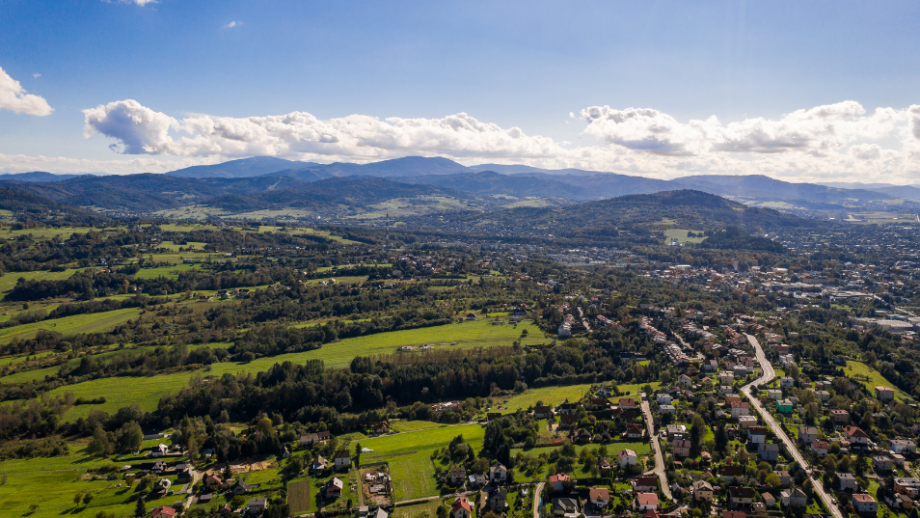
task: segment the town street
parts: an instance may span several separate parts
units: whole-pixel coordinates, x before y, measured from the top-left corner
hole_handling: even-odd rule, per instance
[[[786,435],[779,424],[766,409],[759,400],[751,395],[751,388],[767,383],[775,377],[775,371],[767,359],[761,346],[754,336],[747,333],[746,337],[755,350],[757,359],[763,370],[763,375],[759,378],[741,389],[752,405],[762,417],[778,438],[783,441],[787,449],[799,465],[808,472],[809,468],[807,463],[799,451],[796,444]],[[813,475],[809,475],[813,485],[814,491],[821,499],[835,518],[843,518],[842,514],[833,501],[831,496],[824,490],[823,486]]]
[[[655,455],[656,464],[654,469],[645,474],[654,472],[658,477],[661,490],[668,500],[673,500],[672,494],[670,489],[665,471],[665,467],[663,455],[658,441],[658,437],[655,432],[654,423],[647,398],[647,394],[641,393],[641,407],[644,414],[648,433],[651,440]]]

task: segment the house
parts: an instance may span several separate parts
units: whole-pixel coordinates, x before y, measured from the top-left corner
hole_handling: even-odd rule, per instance
[[[733,387],[730,385],[723,385],[719,387],[719,394],[723,396],[733,394]]]
[[[168,446],[164,444],[159,444],[151,449],[150,454],[151,457],[158,457],[166,455],[168,452]]]
[[[248,509],[248,514],[253,515],[259,515],[266,511],[268,507],[268,500],[265,498],[256,498],[249,500],[247,505]]]
[[[593,487],[589,489],[589,500],[594,507],[599,510],[607,507],[610,502],[610,496],[608,488],[599,488]]]
[[[770,443],[761,443],[758,449],[758,453],[761,460],[768,461],[776,461],[778,457],[780,448],[778,444]]]
[[[176,510],[172,507],[165,506],[161,506],[156,508],[152,510],[151,515],[152,518],[174,518],[176,515]]]
[[[640,439],[644,437],[646,431],[644,427],[635,423],[631,423],[627,425],[626,437],[630,439]]]
[[[621,398],[618,403],[619,407],[624,410],[635,410],[637,407],[636,401],[631,398]]]
[[[721,512],[721,518],[746,518],[746,513],[743,511],[739,511],[725,510]]]
[[[811,449],[817,456],[822,457],[827,455],[829,448],[829,444],[825,441],[813,441],[811,444]]]
[[[503,488],[499,488],[499,489],[489,492],[487,502],[488,508],[498,514],[503,513],[507,507],[507,490]]]
[[[633,503],[633,510],[640,511],[657,510],[659,503],[658,495],[655,493],[638,493]]]
[[[777,476],[779,480],[782,487],[790,487],[792,484],[792,478],[789,472],[784,470],[782,471],[773,471],[773,474]]]
[[[507,482],[508,476],[508,472],[507,468],[500,463],[496,463],[496,464],[490,467],[489,474],[489,481],[495,484],[503,483]]]
[[[767,509],[772,509],[776,504],[776,500],[771,493],[766,492],[761,494],[762,499],[764,504]]]
[[[790,488],[782,491],[780,495],[781,497],[781,502],[784,507],[807,507],[807,495],[799,488]]]
[[[685,374],[681,374],[678,379],[678,384],[682,386],[688,387],[692,385],[692,379],[688,376]]]
[[[670,395],[666,393],[662,392],[661,392],[657,394],[656,398],[656,402],[660,405],[666,405],[670,404],[672,399]]]
[[[389,518],[389,514],[383,507],[379,507],[372,512],[367,514],[367,518]],[[359,516],[361,513],[359,509]],[[366,507],[364,509],[366,512]]]
[[[165,494],[170,488],[172,483],[170,479],[166,478],[162,478],[158,480],[153,488],[152,492],[155,493]]]
[[[464,467],[452,467],[449,471],[449,480],[453,486],[459,486],[463,484],[466,478],[466,471]]]
[[[778,412],[783,413],[792,413],[794,405],[789,399],[783,399],[776,402],[776,408]]]
[[[746,402],[732,402],[731,405],[731,414],[732,418],[738,418],[749,415],[749,410],[750,404]]]
[[[557,492],[561,492],[565,490],[565,486],[567,483],[571,483],[571,478],[566,474],[558,473],[549,477],[549,483],[552,491]]]
[[[688,433],[687,429],[685,425],[672,425],[667,425],[666,430],[667,436],[670,441],[676,438],[682,438]]]
[[[552,501],[552,511],[554,516],[563,516],[569,514],[577,514],[578,510],[577,501],[572,498],[554,498]]]
[[[348,450],[339,450],[335,455],[334,460],[335,470],[346,470],[350,469],[351,465],[351,459]]]
[[[894,439],[890,441],[890,447],[892,452],[899,454],[909,453],[910,454],[916,454],[916,443],[911,440]]]
[[[239,481],[231,488],[231,492],[235,495],[242,495],[249,492],[252,489],[245,482]]]
[[[786,388],[794,387],[795,383],[794,379],[791,377],[786,376],[780,378],[780,386]]]
[[[463,496],[457,497],[452,505],[450,513],[450,518],[471,518],[472,511],[472,507],[467,497]]]
[[[632,466],[637,465],[638,457],[635,451],[629,449],[625,449],[618,452],[618,457],[619,465],[622,469],[628,466]]]
[[[832,419],[835,424],[845,424],[849,422],[850,416],[848,411],[840,409],[830,410],[830,415]]]
[[[878,507],[876,500],[870,495],[866,493],[852,494],[853,505],[859,515],[877,515]]]
[[[876,471],[883,472],[889,472],[893,470],[894,466],[893,460],[889,457],[885,456],[872,456],[873,467]]]
[[[471,489],[477,489],[484,486],[486,483],[485,477],[481,474],[475,473],[477,474],[472,474],[468,476],[468,487]]]
[[[754,501],[755,493],[753,489],[746,487],[740,487],[737,486],[729,488],[729,505],[733,508],[746,507],[751,505]]]
[[[577,416],[573,414],[564,414],[560,416],[560,420],[559,427],[566,429],[571,427],[577,423]]]
[[[733,373],[729,372],[723,372],[719,374],[719,381],[720,385],[725,386],[731,386],[734,381],[734,377]]]
[[[641,492],[657,492],[659,481],[657,477],[653,476],[640,476],[630,481],[634,491],[638,493]]]
[[[223,480],[219,477],[215,475],[211,475],[206,478],[204,482],[206,487],[210,490],[214,491],[222,489],[223,485]]]
[[[753,444],[762,444],[766,442],[766,427],[749,427],[747,433],[748,441]]]
[[[544,419],[549,417],[553,415],[553,411],[551,406],[545,405],[537,405],[534,409],[534,419]]]
[[[677,439],[672,442],[672,448],[674,457],[687,457],[690,455],[690,451],[692,443],[689,440]]]
[[[882,402],[888,402],[894,400],[894,391],[892,388],[883,386],[876,386],[875,389],[876,397]]]
[[[321,471],[326,469],[328,465],[328,460],[318,454],[312,461],[311,466],[311,471]]]
[[[779,400],[783,398],[783,394],[782,390],[778,389],[768,389],[767,392],[768,398],[772,400]]]
[[[860,428],[855,426],[847,426],[845,429],[845,435],[847,439],[852,445],[862,447],[867,447],[869,442],[868,434]]]
[[[920,493],[920,479],[912,477],[894,477],[894,489],[896,493],[906,495],[912,498],[916,498]]]
[[[598,464],[598,469],[602,475],[608,475],[612,469],[611,464],[605,459],[601,459]]]
[[[799,429],[799,440],[807,445],[818,439],[818,431],[817,427],[811,426],[800,426]]]
[[[841,473],[836,473],[837,482],[837,486],[839,491],[843,491],[858,492],[858,484],[854,475],[849,473]]]
[[[822,402],[827,402],[831,397],[831,393],[825,390],[820,390],[815,392],[815,395],[818,400]]]
[[[703,501],[712,502],[714,493],[712,485],[704,480],[695,480],[692,485],[693,499],[697,502]]]
[[[327,483],[324,488],[323,492],[326,498],[336,498],[340,497],[344,487],[343,481],[335,477]]]
[[[757,420],[756,416],[749,415],[745,415],[738,418],[739,427],[743,429],[749,428],[757,425]]]
[[[330,431],[324,431],[302,436],[301,435],[299,442],[301,447],[312,445],[314,443],[319,442],[323,442],[330,438]]]
[[[676,412],[676,408],[672,405],[668,404],[664,405],[660,405],[659,408],[660,413],[666,413],[673,414]]]

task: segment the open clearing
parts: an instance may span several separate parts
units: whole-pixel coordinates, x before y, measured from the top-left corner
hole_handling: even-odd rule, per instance
[[[699,243],[706,239],[705,237],[688,237],[689,232],[701,232],[699,231],[694,231],[686,229],[669,229],[664,231],[665,239],[665,243],[669,243],[672,239],[676,239],[682,243],[688,242],[691,243]]]
[[[874,386],[886,386],[892,388],[895,392],[895,400],[903,402],[907,395],[881,375],[881,373],[863,363],[852,361],[848,361],[844,370],[848,377],[860,382],[869,389],[870,393],[874,394]],[[865,381],[865,376],[868,376],[869,381]],[[860,378],[854,378],[857,374]]]
[[[19,278],[23,278],[27,280],[63,280],[68,278],[81,269],[68,269],[61,272],[42,271],[22,272],[7,272],[0,276],[0,294],[4,295],[14,288],[17,283]]]
[[[23,339],[33,338],[40,329],[68,335],[83,333],[97,333],[106,331],[139,316],[141,310],[137,308],[129,308],[112,311],[82,315],[76,315],[12,327],[0,330],[0,343],[6,343],[16,338]]]
[[[311,512],[312,502],[310,495],[311,484],[310,480],[302,480],[292,481],[288,483],[287,496],[289,506],[292,513],[307,513]]]

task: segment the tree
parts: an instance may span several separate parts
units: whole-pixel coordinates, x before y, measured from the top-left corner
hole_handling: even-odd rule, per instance
[[[83,503],[84,507],[88,506],[94,498],[94,495],[91,493],[86,493],[83,497]]]
[[[74,495],[73,500],[74,504],[79,505],[83,499],[84,495],[82,492],[79,492]]]
[[[362,447],[360,443],[361,442],[357,442],[355,448],[355,456],[354,460],[356,468],[360,468],[360,458],[362,451]]]
[[[146,515],[146,511],[145,502],[143,496],[139,496],[136,502],[135,513],[135,517],[143,517]]]

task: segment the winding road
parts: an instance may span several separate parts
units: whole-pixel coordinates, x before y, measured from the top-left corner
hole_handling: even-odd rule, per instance
[[[644,474],[649,474],[653,473],[657,475],[659,479],[659,484],[663,494],[667,497],[668,500],[674,500],[670,489],[665,471],[664,460],[657,433],[655,434],[654,424],[646,394],[642,392],[640,405],[645,418],[648,433],[651,440],[655,455],[656,464],[654,469]]]
[[[832,498],[824,489],[820,481],[812,474],[808,464],[798,449],[796,444],[788,437],[779,424],[767,410],[759,400],[751,395],[751,388],[760,386],[772,380],[775,376],[775,371],[767,359],[763,350],[757,339],[749,334],[745,334],[754,349],[758,360],[763,370],[763,375],[749,384],[744,386],[741,390],[747,397],[751,404],[763,418],[765,422],[769,425],[775,434],[784,444],[797,463],[808,473],[815,492],[821,499],[835,518],[844,518],[839,509],[834,503]]]

